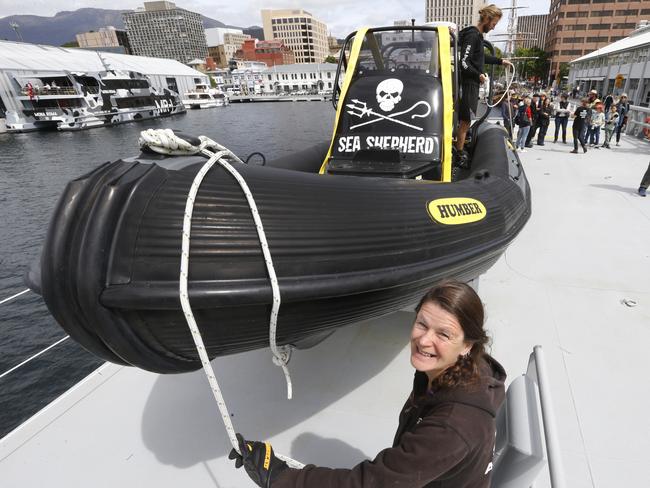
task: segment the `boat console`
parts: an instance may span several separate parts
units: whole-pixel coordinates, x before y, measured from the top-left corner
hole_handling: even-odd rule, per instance
[[[324,172],[328,174],[401,178],[422,178],[441,181],[443,176],[442,166],[446,144],[451,145],[451,139],[444,141],[445,133],[451,131],[453,126],[445,128],[445,112],[454,113],[450,95],[446,101],[442,78],[447,77],[447,90],[452,91],[451,70],[451,34],[445,30],[445,47],[441,46],[442,39],[436,27],[416,27],[400,26],[359,31],[349,36],[343,48],[337,73],[336,86],[344,71],[346,76],[334,99],[337,104],[337,117]]]

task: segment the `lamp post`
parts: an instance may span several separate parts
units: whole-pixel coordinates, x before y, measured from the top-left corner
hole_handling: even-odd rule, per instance
[[[19,41],[21,42],[25,42],[24,41],[20,32],[19,28],[19,24],[18,24],[15,22],[11,22],[10,25],[11,27],[15,32]]]

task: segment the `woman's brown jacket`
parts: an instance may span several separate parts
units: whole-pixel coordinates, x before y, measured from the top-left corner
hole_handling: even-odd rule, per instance
[[[479,363],[480,380],[472,386],[434,392],[427,391],[427,376],[419,371],[415,373],[413,391],[400,414],[398,427],[393,446],[380,452],[373,461],[365,461],[350,469],[333,469],[308,465],[303,470],[285,469],[273,483],[272,488],[484,488],[490,487],[490,481],[495,440],[495,419],[496,413],[504,398],[504,382],[506,375],[501,365],[491,357],[487,356]]]

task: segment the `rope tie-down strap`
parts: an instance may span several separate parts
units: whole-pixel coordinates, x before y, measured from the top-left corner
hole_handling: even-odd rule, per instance
[[[189,259],[192,217],[195,199],[202,181],[214,164],[219,164],[235,178],[246,197],[257,231],[271,285],[273,299],[269,327],[269,341],[274,363],[282,368],[287,385],[287,395],[290,400],[292,396],[292,385],[289,371],[287,366],[291,353],[290,346],[277,346],[276,341],[277,321],[281,298],[279,286],[263,225],[253,196],[245,180],[229,161],[244,164],[237,156],[225,147],[204,136],[198,136],[199,145],[195,145],[177,135],[170,129],[149,129],[140,133],[139,145],[164,155],[185,155],[202,154],[209,158],[196,175],[193,181],[187,198],[183,223],[181,261],[179,283],[179,295],[183,311],[205,373],[212,390],[233,448],[239,452],[239,447],[231,419],[191,308],[188,292]],[[289,466],[301,469],[304,465],[286,456],[276,454],[278,458],[284,460]]]

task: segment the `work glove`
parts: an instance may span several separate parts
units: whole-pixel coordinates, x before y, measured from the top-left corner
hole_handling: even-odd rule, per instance
[[[281,472],[288,468],[287,464],[276,457],[270,444],[257,441],[245,441],[241,434],[237,433],[236,436],[239,444],[240,454],[233,448],[228,457],[235,460],[235,467],[239,468],[243,465],[250,478],[261,488],[270,488],[273,482]]]

